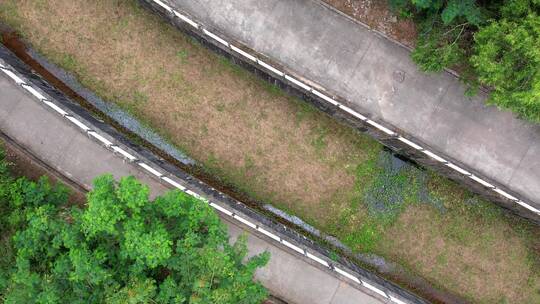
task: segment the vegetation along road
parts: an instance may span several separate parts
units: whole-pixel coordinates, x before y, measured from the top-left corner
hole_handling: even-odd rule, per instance
[[[0,19],[15,29],[38,51],[65,69],[74,73],[82,83],[108,101],[119,105],[165,137],[226,184],[258,201],[269,203],[300,217],[322,231],[338,238],[356,252],[372,253],[399,264],[412,273],[422,276],[441,289],[457,294],[469,300],[484,303],[532,303],[540,301],[540,256],[538,252],[540,229],[510,215],[444,178],[393,158],[374,140],[340,124],[296,99],[292,98],[211,52],[129,0],[84,1],[80,0],[37,1],[0,0]]]

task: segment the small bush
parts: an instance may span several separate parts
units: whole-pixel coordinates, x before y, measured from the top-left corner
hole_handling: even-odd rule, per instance
[[[463,45],[467,43],[468,34],[484,21],[484,16],[474,0],[450,0],[446,1],[420,0],[390,0],[391,6],[395,9],[403,16],[412,16],[418,25],[419,33],[416,47],[412,54],[413,61],[418,64],[421,70],[429,72],[438,72],[443,70],[444,68],[453,66],[463,61],[466,52]]]
[[[425,72],[439,72],[445,68],[459,65],[463,78],[473,89],[482,83],[493,89],[488,101],[493,104],[513,111],[519,115],[532,121],[540,122],[540,0],[530,0],[486,1],[481,0],[389,0],[391,6],[403,16],[412,17],[418,24],[419,34],[416,47],[412,53],[412,59]]]
[[[471,61],[481,82],[493,88],[489,101],[501,107],[509,109],[531,120],[540,122],[540,16],[530,6],[528,10],[524,9],[525,5],[517,3],[529,1],[511,1],[509,5],[504,8],[502,19],[494,21],[479,30],[475,35],[474,56],[472,56]],[[540,9],[537,5],[536,10]]]

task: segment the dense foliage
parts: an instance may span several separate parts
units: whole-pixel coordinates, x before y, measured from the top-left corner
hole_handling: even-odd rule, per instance
[[[266,263],[268,259],[267,253],[244,260],[247,252],[244,239],[230,246],[224,226],[208,205],[177,191],[171,192],[150,202],[148,195],[149,190],[132,177],[123,178],[117,184],[111,175],[100,176],[94,183],[94,190],[88,194],[88,207],[83,209],[76,206],[66,207],[67,193],[63,187],[53,186],[45,179],[33,182],[23,178],[14,180],[4,172],[0,172],[0,207],[3,211],[0,222],[3,231],[13,231],[12,242],[2,242],[2,246],[12,245],[12,264],[0,263],[0,299],[8,303],[259,303],[267,297],[266,290],[252,279],[255,270]]]
[[[412,54],[412,58],[420,67],[423,71],[440,71],[447,67],[452,66],[462,61],[466,54],[466,45],[470,39],[470,33],[481,25],[484,21],[486,17],[481,9],[474,0],[390,0],[392,6],[399,11],[402,15],[414,18],[418,22],[419,35],[416,48]]]
[[[419,35],[416,47],[412,54],[412,58],[423,71],[434,72],[458,65],[465,79],[473,86],[483,84],[493,89],[488,102],[511,110],[533,121],[540,121],[540,0],[497,0],[493,1],[469,0],[389,0],[392,6],[404,16],[414,18],[418,25]]]
[[[512,110],[535,121],[540,121],[540,0],[523,0],[519,1],[511,1],[501,9],[501,19],[492,22],[480,29],[475,35],[474,52],[471,61],[480,81],[493,88],[491,95],[491,101],[498,105]]]

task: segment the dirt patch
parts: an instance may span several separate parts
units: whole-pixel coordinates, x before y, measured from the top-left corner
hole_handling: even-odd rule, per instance
[[[367,25],[371,28],[381,32],[403,44],[409,47],[414,47],[417,35],[416,26],[412,20],[400,18],[390,8],[387,0],[322,0],[326,3],[347,15]]]

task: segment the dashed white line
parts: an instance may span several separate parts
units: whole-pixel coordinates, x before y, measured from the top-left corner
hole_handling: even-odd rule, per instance
[[[113,149],[116,152],[120,154],[126,158],[130,161],[135,161],[137,158],[129,153],[123,149],[117,146],[113,146],[112,150]]]
[[[54,103],[45,99],[41,101],[58,113],[63,116],[66,116],[68,113],[59,107]]]
[[[355,111],[348,107],[341,104],[340,103],[339,108],[350,114],[363,121],[366,121],[367,119],[366,117]]]
[[[257,58],[250,54],[235,46],[231,44],[230,43],[230,48],[234,51],[247,58],[252,61],[256,62],[257,60]]]
[[[285,78],[293,83],[298,86],[302,88],[307,91],[311,91],[311,87],[299,80],[291,76],[287,75],[285,75]]]
[[[2,68],[2,71],[15,81],[18,85],[25,84],[25,82],[17,75],[11,71],[5,68]]]
[[[417,150],[422,150],[423,148],[415,143],[401,136],[399,136],[398,139],[399,140],[408,145]]]
[[[94,131],[88,131],[90,132],[86,133],[95,138],[109,148],[113,143],[107,139],[96,132]]]
[[[183,21],[198,29],[199,27],[199,25],[195,22],[186,16],[176,11],[173,11],[174,14]]]
[[[220,206],[219,205],[212,202],[211,201],[210,206],[229,216],[232,216],[233,214],[232,212]]]
[[[165,9],[170,12],[172,12],[172,8],[163,2],[159,0],[153,0],[154,2]]]
[[[259,59],[257,59],[257,63],[258,63],[265,68],[282,77],[285,75],[284,73],[270,65]]]
[[[203,32],[207,35],[214,39],[215,40],[228,47],[229,47],[229,43],[228,42],[217,35],[205,29],[203,29]]]
[[[428,150],[422,150],[421,152],[440,162],[445,163],[446,163],[446,160],[439,156]]]
[[[507,198],[511,200],[518,201],[518,199],[517,198],[502,190],[498,188],[496,188],[492,190]]]
[[[396,135],[396,133],[387,128],[376,122],[372,120],[367,120],[367,123],[375,127],[380,130],[389,135]]]
[[[198,199],[202,199],[202,197],[197,193],[196,193],[193,191],[189,189],[184,192]]]
[[[361,280],[362,285],[367,288],[375,292],[384,297],[388,298],[388,297],[385,292],[372,285],[368,283],[363,280]]]
[[[516,203],[527,209],[536,213],[539,215],[540,215],[540,210],[537,209],[527,204],[520,200],[519,200],[517,201],[516,202]]]
[[[260,227],[259,226],[258,231],[271,238],[278,242],[280,242],[281,241],[279,237],[276,235]]]
[[[407,304],[407,303],[399,299],[394,297],[391,295],[389,295],[391,301],[392,301],[397,304]]]
[[[338,106],[346,112],[362,120],[389,135],[396,135],[396,133],[380,124],[339,103],[332,98],[312,88],[303,82],[293,77],[288,75],[241,49],[229,43],[219,36],[203,28],[203,32],[210,37],[250,60],[256,62],[265,68],[280,76],[284,76],[288,80],[307,91],[312,93],[335,106]],[[285,240],[282,240],[277,236],[241,217],[214,203],[210,203],[210,206],[220,211],[257,230],[271,238],[296,251],[301,254],[305,253],[307,257],[329,268],[328,262],[327,262],[308,252],[304,252],[301,248]],[[540,214],[539,210],[519,200],[501,189],[496,188],[491,184],[473,175],[469,172],[451,163],[447,163],[447,166],[469,177],[479,183],[494,190],[501,195],[534,212]],[[49,101],[40,93],[32,87],[24,82],[18,75],[7,69],[4,65],[0,64],[0,69],[11,78],[37,98],[45,103],[64,117],[68,114],[55,104]],[[94,131],[88,131],[91,129],[72,116],[65,117],[109,148],[113,143]],[[334,270],[344,276],[385,297],[388,298],[385,292],[362,280],[336,267],[335,266]],[[175,15],[183,21],[196,28],[201,27],[197,23],[184,15],[174,10],[170,6],[159,0],[152,0],[157,4]],[[146,164],[141,162],[139,165],[154,175],[160,178],[178,189],[185,190],[186,188],[168,177],[163,177],[163,174]],[[399,135],[398,139],[417,150],[422,150],[423,153],[440,162],[446,163],[445,159],[423,148],[417,144]],[[113,150],[117,152],[132,161],[137,159],[135,157],[117,146],[113,146]],[[398,304],[406,304],[406,303],[390,295],[389,298],[394,302]],[[200,195],[190,190],[185,192],[199,199],[203,199]]]
[[[74,124],[86,132],[90,130],[90,128],[74,117],[72,116],[66,116],[66,118],[72,122]]]
[[[335,106],[339,106],[343,110],[389,135],[394,136],[398,134],[373,120],[368,119],[364,116],[348,107],[341,104],[332,98],[321,92],[310,87],[310,86],[295,78],[286,74],[243,50],[231,44],[224,39],[213,33],[205,29],[202,30],[206,35],[223,44],[230,47],[233,51],[238,53],[248,59],[257,63],[278,75],[284,77],[291,82],[304,89],[310,92]],[[446,161],[445,159],[413,142],[399,135],[397,139],[415,149],[420,151],[439,162],[444,163],[449,167],[456,171],[469,177],[479,183],[490,188],[503,196],[516,202],[522,206],[536,213],[540,213],[540,211],[521,201],[504,191],[497,188],[491,184],[473,175],[464,169]],[[196,28],[200,28],[200,25],[186,16],[178,12],[159,0],[152,0],[159,5],[175,15],[185,22]],[[16,84],[23,84],[24,81],[1,64],[2,71],[15,80]]]
[[[286,246],[294,250],[303,255],[304,255],[304,250],[297,246],[285,240],[282,240],[282,243]]]
[[[470,177],[470,178],[483,185],[489,188],[495,188],[495,186],[480,178],[474,175],[472,175],[468,177]]]
[[[41,101],[45,99],[47,99],[42,94],[32,87],[30,85],[26,84],[22,84],[23,89],[24,88],[33,95]]]
[[[150,166],[145,163],[141,162],[137,164],[142,167],[149,172],[154,175],[158,177],[161,177],[163,174]]]
[[[313,89],[312,88],[312,93],[315,95],[328,102],[335,106],[337,106],[339,103],[337,101],[323,93],[317,90]]]
[[[258,228],[257,227],[255,224],[235,214],[234,217],[236,219],[246,225],[254,229]]]
[[[460,172],[462,174],[469,176],[471,175],[471,173],[467,171],[462,168],[451,163],[447,163],[446,165],[451,168],[455,170],[456,171]]]
[[[354,281],[359,284],[361,284],[361,282],[358,278],[347,272],[337,267],[335,267],[334,270],[344,276]]]
[[[162,177],[162,181],[163,180],[171,185],[176,188],[182,191],[183,191],[187,188],[185,187],[168,177]]]
[[[326,267],[330,267],[329,263],[326,261],[308,252],[307,253],[307,257],[321,264]]]

